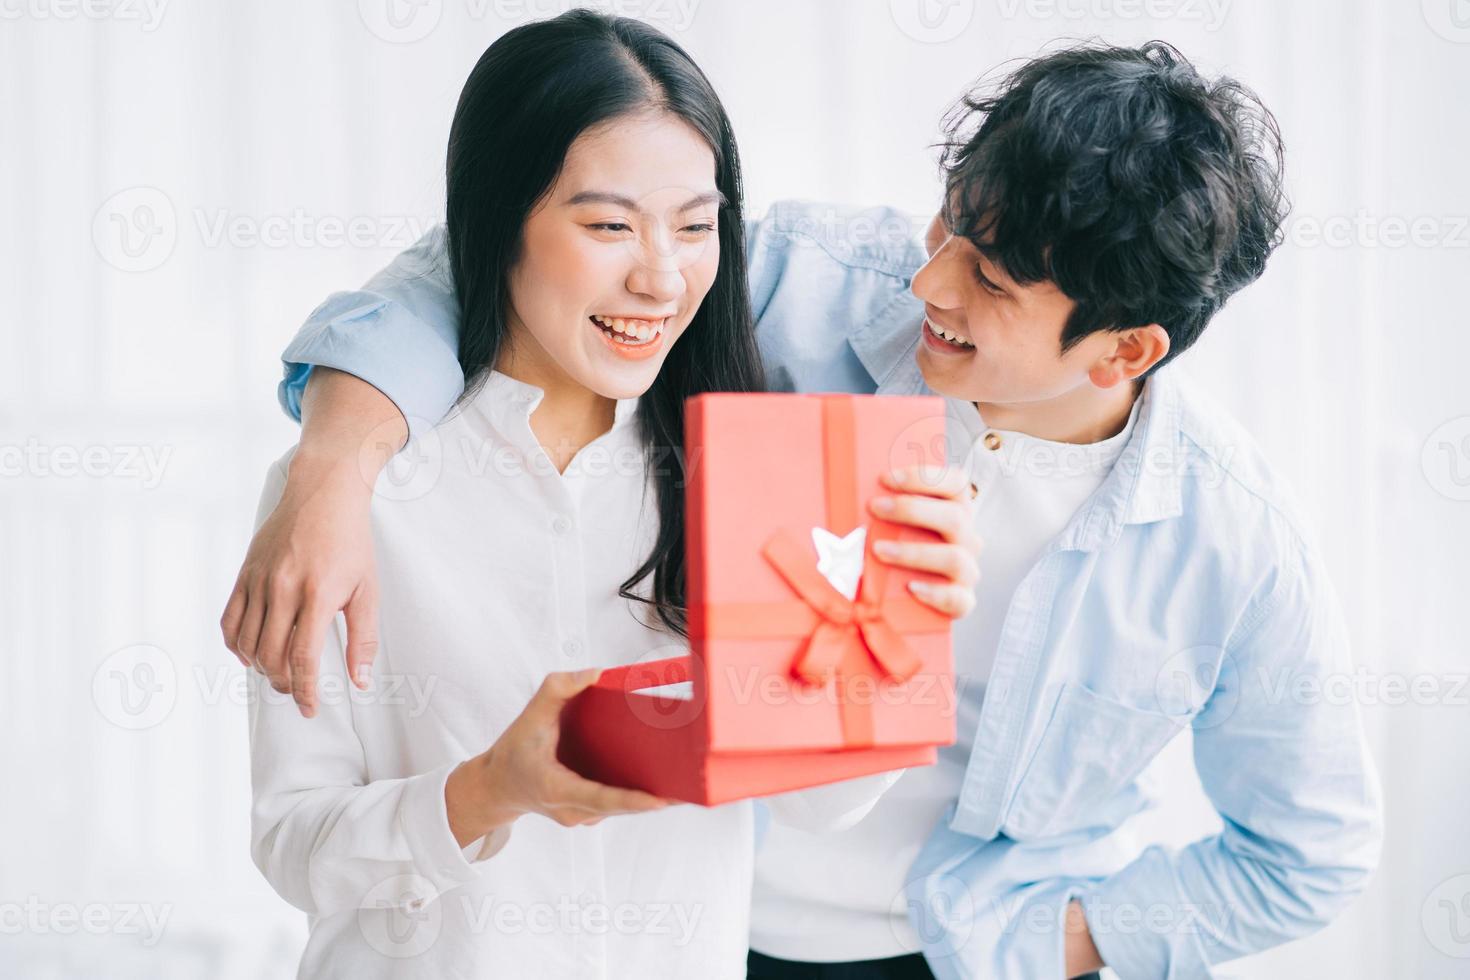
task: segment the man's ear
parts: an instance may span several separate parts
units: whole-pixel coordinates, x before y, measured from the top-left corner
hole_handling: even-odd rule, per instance
[[[1166,331],[1156,323],[1117,332],[1113,349],[1097,361],[1089,371],[1089,378],[1095,387],[1110,388],[1141,376],[1166,356],[1170,348],[1170,340]]]

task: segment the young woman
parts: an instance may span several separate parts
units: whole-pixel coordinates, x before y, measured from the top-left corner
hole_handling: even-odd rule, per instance
[[[564,702],[596,678],[596,668],[677,653],[684,628],[682,461],[656,449],[682,445],[681,404],[696,392],[757,390],[762,382],[746,293],[737,152],[725,113],[704,75],[675,43],[640,23],[578,11],[509,32],[486,51],[465,86],[450,133],[446,245],[463,318],[460,362],[470,383],[457,413],[436,428],[418,432],[409,473],[380,480],[371,515],[381,570],[380,644],[371,691],[357,691],[345,675],[341,629],[331,632],[321,667],[319,712],[309,720],[258,675],[250,710],[254,789],[252,855],[277,892],[311,916],[301,976],[604,977],[743,977],[754,839],[751,806],[686,807],[581,779],[555,761],[557,717]],[[891,780],[873,777],[772,800],[775,816],[812,828],[841,826],[861,816]],[[261,507],[262,520],[281,494],[288,457],[271,470]]]

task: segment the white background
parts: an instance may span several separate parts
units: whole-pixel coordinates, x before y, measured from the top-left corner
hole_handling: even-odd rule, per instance
[[[219,642],[217,619],[242,556],[264,469],[295,437],[274,401],[280,348],[326,292],[355,286],[441,213],[444,144],[458,90],[479,53],[506,28],[565,6],[552,0],[253,0],[0,0],[0,653],[0,976],[257,978],[292,974],[305,919],[271,893],[247,857],[248,766],[240,667]],[[941,112],[973,78],[1062,37],[1174,41],[1207,70],[1237,73],[1276,110],[1287,139],[1294,211],[1290,238],[1263,280],[1232,303],[1183,363],[1254,432],[1299,491],[1346,604],[1362,674],[1341,689],[1361,702],[1388,801],[1388,844],[1372,889],[1323,934],[1220,971],[1223,976],[1461,977],[1470,974],[1470,704],[1465,556],[1470,540],[1470,348],[1462,302],[1469,274],[1470,2],[1459,0],[853,0],[628,0],[618,6],[670,29],[715,80],[741,138],[752,214],[788,196],[900,207],[922,219],[937,201],[934,141]],[[1176,791],[1161,831],[1190,835],[1200,809],[1177,757],[1163,772]]]

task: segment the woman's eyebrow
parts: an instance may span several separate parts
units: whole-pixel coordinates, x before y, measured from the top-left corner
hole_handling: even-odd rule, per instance
[[[621,194],[597,191],[582,191],[572,196],[566,203],[570,206],[593,203],[612,204],[633,211],[640,210],[638,202]],[[703,205],[714,203],[724,207],[726,202],[723,193],[716,189],[695,196],[677,209],[681,212],[688,211]]]

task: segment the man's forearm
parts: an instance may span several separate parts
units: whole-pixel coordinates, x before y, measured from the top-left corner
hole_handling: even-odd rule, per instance
[[[406,421],[391,399],[370,384],[345,372],[320,367],[313,370],[302,398],[302,429],[299,446],[290,466],[290,482],[329,472],[341,472],[348,466],[357,468],[370,489],[382,468],[405,443],[408,433]]]

